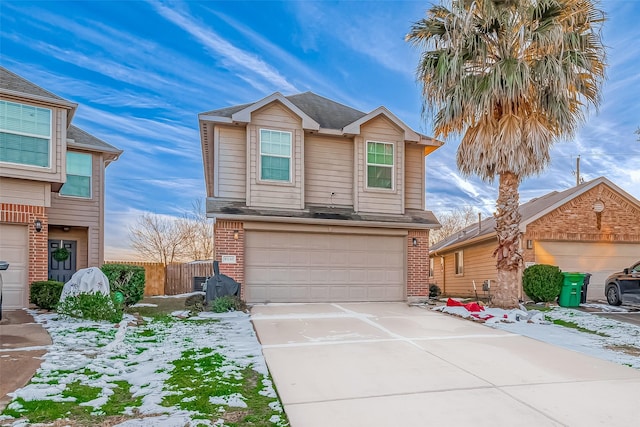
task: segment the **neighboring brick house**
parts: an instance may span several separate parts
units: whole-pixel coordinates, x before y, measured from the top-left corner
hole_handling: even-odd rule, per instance
[[[106,166],[119,157],[121,151],[71,124],[77,105],[45,90],[0,66],[0,259],[10,262],[9,270],[3,272],[3,309],[26,307],[28,303],[30,282],[51,278],[65,282],[78,269],[90,266],[99,266],[103,263],[104,217],[104,176]],[[61,246],[68,250],[68,259],[57,261],[51,254]]]
[[[221,262],[221,271],[242,283],[242,297],[249,302],[396,301],[428,295],[427,274],[429,229],[440,226],[433,214],[425,209],[425,156],[441,146],[441,142],[415,132],[384,107],[365,113],[306,91],[299,95],[286,96],[276,93],[256,102],[202,113],[199,117],[207,194],[207,214],[215,219],[215,258]]]
[[[525,267],[534,263],[560,266],[562,271],[578,271],[592,274],[588,290],[588,298],[592,300],[604,300],[604,281],[608,275],[629,266],[640,259],[640,202],[606,178],[601,177],[560,192],[552,192],[521,205],[521,243]],[[497,245],[494,217],[474,224],[432,246],[430,253],[430,282],[437,284],[447,296],[474,296],[473,281],[482,296],[482,283],[486,280],[496,280],[496,260],[492,255]]]

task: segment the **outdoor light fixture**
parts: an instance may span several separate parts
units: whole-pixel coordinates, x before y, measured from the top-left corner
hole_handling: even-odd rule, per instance
[[[63,229],[64,232],[68,232],[70,231],[70,227],[68,226],[64,226]]]
[[[36,232],[41,232],[42,230],[42,222],[38,219],[37,218],[34,222],[34,227]]]
[[[234,240],[238,240],[239,238],[239,232],[238,230],[234,230],[233,235]]]
[[[412,240],[412,244],[414,247],[418,246],[418,241],[416,237],[413,237]]]
[[[526,243],[526,248],[528,249],[532,249],[533,247],[533,241],[531,240],[527,240]]]

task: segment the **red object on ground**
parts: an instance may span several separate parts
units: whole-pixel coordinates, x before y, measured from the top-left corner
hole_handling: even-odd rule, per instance
[[[449,306],[462,306],[470,312],[479,312],[484,311],[484,307],[483,307],[479,304],[477,302],[473,302],[465,304],[462,303],[453,299],[449,298],[447,301],[446,305]]]

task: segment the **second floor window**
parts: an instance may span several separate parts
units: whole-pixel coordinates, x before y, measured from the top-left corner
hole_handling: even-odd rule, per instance
[[[60,191],[60,195],[84,198],[91,198],[92,168],[92,155],[83,153],[71,152],[67,152],[67,179]]]
[[[367,144],[367,188],[393,189],[394,152],[392,143],[368,141]]]
[[[260,180],[291,182],[292,135],[291,132],[260,129]]]
[[[0,161],[10,163],[50,168],[51,138],[51,110],[24,104],[0,100]]]

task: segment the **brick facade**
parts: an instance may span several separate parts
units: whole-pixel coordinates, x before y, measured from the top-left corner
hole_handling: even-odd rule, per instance
[[[0,223],[23,224],[28,225],[28,283],[41,280],[47,280],[48,276],[48,219],[45,207],[16,204],[0,203]],[[37,218],[42,222],[42,231],[36,233],[34,223]]]
[[[535,260],[534,250],[526,247],[527,240],[554,240],[584,242],[640,242],[640,210],[604,184],[600,184],[589,191],[575,198],[546,215],[527,225],[526,232],[522,239],[522,246],[524,250],[524,262],[530,262]],[[596,201],[604,203],[604,210],[599,214],[593,211],[593,206]]]
[[[244,230],[242,222],[236,221],[217,220],[214,227],[215,260],[219,261],[220,273],[229,276],[241,284],[241,291],[240,296],[243,301],[245,296],[244,263]],[[236,264],[222,264],[222,255],[236,255]]]
[[[406,290],[408,298],[425,297],[429,297],[429,282],[428,278],[429,268],[429,230],[410,230],[407,237],[407,288]],[[416,245],[414,246],[413,241],[414,237],[416,240]]]

